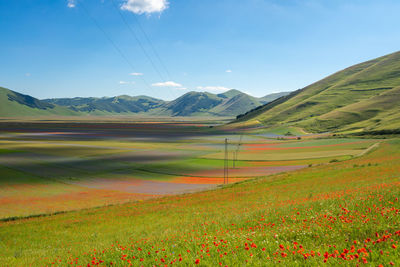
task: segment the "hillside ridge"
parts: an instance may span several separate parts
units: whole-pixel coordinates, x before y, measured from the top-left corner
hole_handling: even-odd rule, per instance
[[[0,87],[0,116],[10,117],[17,116],[47,116],[51,115],[64,116],[75,116],[94,115],[98,116],[107,115],[121,115],[142,114],[150,116],[216,116],[233,117],[239,114],[266,103],[269,99],[273,99],[286,92],[268,95],[262,98],[253,97],[238,90],[234,89],[218,94],[214,94],[207,92],[199,92],[193,91],[185,94],[172,101],[167,101],[143,95],[137,96],[122,95],[111,97],[83,97],[39,99],[4,88]]]
[[[400,118],[396,114],[400,114],[400,105],[395,103],[397,89],[391,92],[395,95],[390,99],[384,95],[400,85],[400,52],[395,52],[384,56],[354,65],[332,74],[318,81],[256,109],[238,116],[236,121],[232,122],[232,127],[241,127],[245,125],[256,125],[260,127],[295,126],[300,127],[310,132],[370,131],[400,128]]]

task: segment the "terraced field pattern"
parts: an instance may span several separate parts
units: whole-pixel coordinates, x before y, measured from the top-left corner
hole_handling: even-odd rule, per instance
[[[1,261],[4,266],[162,266],[170,265],[193,266],[255,266],[276,264],[317,266],[322,264],[354,266],[364,264],[389,266],[400,264],[399,242],[400,238],[399,202],[400,142],[395,139],[337,138],[327,135],[272,138],[269,134],[249,131],[225,132],[202,124],[178,122],[169,123],[163,122],[120,124],[116,123],[58,123],[34,122],[28,123],[2,122],[1,126],[0,145],[0,227]],[[229,184],[224,184],[224,139],[228,138]],[[237,160],[233,162],[235,152]]]
[[[228,138],[229,175],[228,184],[262,176],[305,168],[310,165],[326,163],[332,160],[343,160],[357,156],[379,141],[364,139],[279,140],[266,138],[249,133],[231,133],[227,135],[223,132],[213,131],[202,125],[181,124],[139,123],[129,125],[109,124],[52,124],[32,123],[22,127],[9,123],[0,137],[0,165],[1,175],[0,214],[2,218],[27,216],[94,207],[215,188],[224,183],[224,139]],[[237,150],[237,160],[232,161]]]

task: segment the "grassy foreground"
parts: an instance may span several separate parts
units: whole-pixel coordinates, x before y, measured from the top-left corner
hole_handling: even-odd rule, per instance
[[[163,266],[168,264],[209,266],[270,265],[280,262],[287,266],[308,265],[351,265],[364,264],[389,266],[400,264],[400,220],[399,216],[400,170],[400,140],[392,140],[383,143],[376,149],[365,155],[351,160],[325,164],[297,171],[248,181],[207,192],[154,199],[141,202],[43,217],[4,222],[0,222],[0,260],[3,266],[13,265],[22,266],[34,265],[103,266],[115,265],[120,266]]]

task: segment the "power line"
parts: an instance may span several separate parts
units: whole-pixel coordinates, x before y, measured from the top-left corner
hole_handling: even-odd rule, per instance
[[[228,178],[229,174],[228,171],[229,167],[228,154],[228,140],[229,139],[225,138],[225,147],[224,164],[224,184],[228,184],[229,180],[228,182],[229,176]]]
[[[136,72],[136,68],[134,66],[127,57],[118,46],[107,33],[101,26],[93,16],[91,16],[88,10],[84,4],[83,5],[83,1],[81,1],[80,4],[88,17],[89,17],[99,30],[103,33],[107,40],[111,43],[114,48],[118,53],[125,61],[131,68],[134,72]],[[150,90],[154,92],[153,89],[142,75],[140,77],[145,84]]]
[[[146,33],[141,25],[141,24],[137,18],[133,15],[134,18],[136,23],[139,27],[139,28],[145,37],[145,38],[149,44],[153,52],[160,63],[162,67],[166,73],[169,79],[170,80],[174,80],[170,77],[172,77],[168,69],[159,55],[159,54],[153,45],[152,42]]]
[[[112,3],[114,7],[118,13],[123,22],[126,26],[131,34],[138,44],[142,51],[145,56],[161,79],[161,80],[165,82],[167,81],[162,74],[149,54],[145,48],[143,44],[133,29],[128,22],[118,6],[115,2],[115,0],[111,0]],[[139,26],[146,38],[156,55],[163,66],[166,69],[158,55],[159,54],[155,52],[155,48],[151,45],[151,43],[141,26]],[[175,98],[176,96],[172,91],[168,90],[172,97]],[[169,72],[167,70],[167,76],[170,78]],[[134,15],[133,17],[135,18],[136,22],[138,22],[138,21]]]
[[[129,31],[139,45],[142,51],[155,70],[163,81],[165,81],[164,77],[158,69],[154,62],[149,55],[144,47],[142,43],[134,31],[125,18],[120,10],[117,5],[116,5],[114,0],[111,1],[114,7],[117,11],[122,20],[129,30]]]

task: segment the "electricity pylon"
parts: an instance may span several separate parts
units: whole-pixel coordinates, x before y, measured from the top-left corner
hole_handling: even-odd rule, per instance
[[[225,147],[224,164],[224,184],[228,184],[228,178],[229,180],[228,173],[229,175],[228,171],[229,167],[228,156],[228,140],[229,139],[225,138]]]

